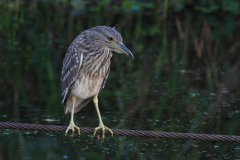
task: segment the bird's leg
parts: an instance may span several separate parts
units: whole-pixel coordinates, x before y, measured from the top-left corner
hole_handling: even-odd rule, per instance
[[[71,120],[69,125],[65,133],[65,137],[70,129],[72,130],[72,137],[74,137],[74,130],[75,132],[74,126],[78,131],[79,136],[80,134],[80,128],[76,126],[74,122],[74,117],[73,119],[74,115],[74,110],[75,106],[76,98],[75,96],[72,96],[73,105],[71,115]]]
[[[102,137],[104,141],[105,135],[105,129],[107,129],[110,133],[111,131],[111,135],[113,138],[113,134],[112,130],[105,126],[104,125],[102,121],[102,120],[98,106],[98,100],[97,93],[94,97],[93,101],[95,105],[99,120],[99,127],[96,127],[93,135],[95,136],[97,130],[101,128],[102,130]]]

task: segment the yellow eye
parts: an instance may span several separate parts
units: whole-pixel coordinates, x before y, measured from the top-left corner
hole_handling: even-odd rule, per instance
[[[110,41],[113,41],[113,38],[112,37],[108,37],[109,42]]]

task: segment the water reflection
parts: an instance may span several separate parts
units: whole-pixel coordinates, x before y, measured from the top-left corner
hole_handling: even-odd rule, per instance
[[[165,131],[200,133],[206,133],[238,135],[238,130],[235,129],[239,122],[239,108],[237,107],[240,101],[238,92],[230,91],[226,93],[221,91],[213,92],[206,89],[207,85],[195,86],[195,81],[202,83],[206,80],[203,76],[197,80],[189,75],[185,74],[183,79],[180,78],[176,81],[179,85],[172,86],[171,77],[154,78],[150,80],[152,87],[147,88],[144,86],[140,89],[141,94],[134,92],[131,94],[124,90],[129,87],[118,88],[116,92],[111,89],[111,85],[107,85],[99,97],[99,101],[104,123],[112,128]],[[99,141],[92,135],[82,135],[75,138],[65,137],[64,133],[46,132],[30,131],[0,130],[0,147],[2,152],[0,155],[4,157],[8,157],[6,145],[12,148],[11,158],[18,159],[71,159],[75,157],[79,159],[86,158],[106,158],[131,159],[135,158],[150,159],[161,157],[165,159],[176,159],[185,158],[189,159],[208,158],[222,158],[231,159],[239,156],[239,144],[227,142],[189,141],[166,139],[122,137],[116,136],[113,137],[107,136],[104,142]],[[44,99],[36,104],[32,103],[19,105],[19,122],[24,123],[50,124],[61,125],[68,125],[70,115],[64,115],[62,105],[57,101],[52,101],[51,104],[56,104],[49,113],[42,104],[47,103]],[[98,124],[98,119],[92,102],[75,116],[75,121],[78,126],[91,127],[96,127]],[[4,122],[11,122],[15,121],[15,115],[10,111],[17,106],[7,105],[2,105],[0,111],[1,115],[0,120]],[[141,79],[141,83],[149,85],[148,78]],[[128,79],[133,79],[130,74]],[[188,83],[182,82],[187,79]],[[114,79],[110,78],[109,83]],[[137,90],[140,88],[135,88],[132,90]],[[121,90],[127,94],[122,94]],[[173,69],[169,72],[175,72]],[[137,83],[131,83],[132,86]],[[142,97],[140,101],[138,96]]]
[[[131,159],[135,158],[140,159],[155,159],[161,157],[165,159],[182,159],[209,158],[219,158],[232,159],[240,156],[238,144],[212,142],[208,142],[208,147],[203,147],[206,142],[194,141],[172,140],[136,138],[128,137],[120,137],[116,136],[112,138],[108,136],[104,142],[97,141],[97,138],[90,135],[82,135],[75,138],[62,136],[62,133],[54,133],[38,132],[38,133],[22,131],[4,131],[4,137],[8,137],[1,140],[1,144],[6,144],[9,140],[11,138],[10,144],[12,153],[10,158],[17,159],[59,159],[66,158],[71,159],[75,158],[82,159],[82,158],[93,159],[99,158],[104,159],[108,158],[111,159],[115,158],[120,159]],[[225,150],[223,146],[228,146],[230,149]],[[6,150],[2,145],[1,149]],[[2,153],[3,157],[5,154],[3,151]]]

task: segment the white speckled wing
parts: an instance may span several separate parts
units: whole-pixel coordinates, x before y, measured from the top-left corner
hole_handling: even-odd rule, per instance
[[[78,47],[74,47],[70,49],[69,49],[64,59],[63,64],[61,76],[61,82],[62,98],[62,102],[63,104],[65,100],[68,93],[68,91],[70,87],[75,81],[78,74],[78,72],[81,66],[83,58],[83,54],[80,48]]]

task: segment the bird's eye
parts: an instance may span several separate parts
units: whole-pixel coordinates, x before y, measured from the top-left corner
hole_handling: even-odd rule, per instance
[[[109,42],[110,41],[113,41],[113,38],[112,37],[108,37]]]

